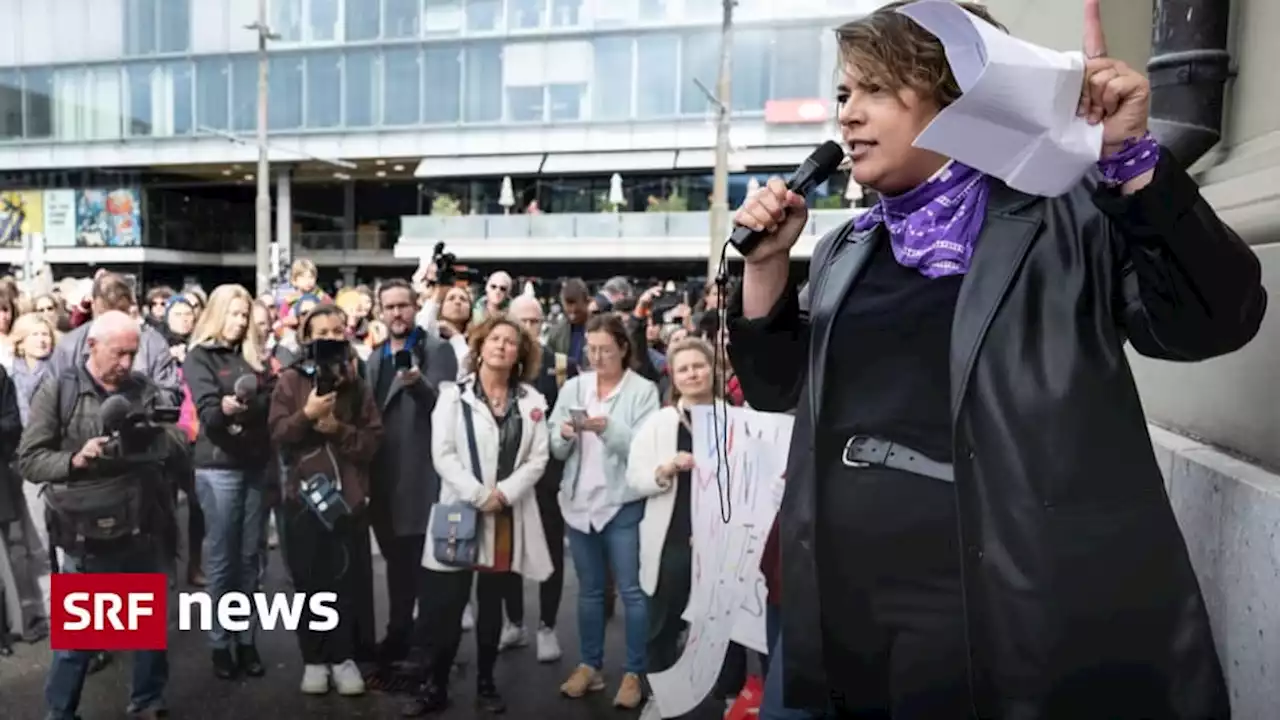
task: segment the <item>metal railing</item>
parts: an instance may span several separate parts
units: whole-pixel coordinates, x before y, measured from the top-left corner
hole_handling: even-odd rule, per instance
[[[560,239],[571,238],[598,239],[677,238],[710,237],[710,213],[705,211],[664,213],[605,213],[514,215],[427,216],[402,216],[400,241],[409,244],[430,244],[441,240],[500,239]],[[805,235],[822,235],[837,227],[862,210],[858,209],[811,210]]]

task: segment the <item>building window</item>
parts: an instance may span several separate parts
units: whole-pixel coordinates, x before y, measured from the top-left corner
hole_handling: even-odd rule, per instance
[[[496,122],[502,119],[502,105],[503,93],[501,45],[493,44],[485,44],[468,47],[465,54],[464,121],[469,122]]]
[[[420,30],[419,26],[422,12],[422,0],[384,0],[385,4],[384,31],[384,38],[407,38],[418,37]]]
[[[427,35],[450,35],[459,34],[465,23],[465,14],[463,8],[463,0],[425,0],[425,9],[424,24]]]
[[[594,40],[594,75],[592,85],[592,118],[596,120],[621,120],[631,118],[632,76],[632,39],[628,37],[617,37],[607,36]]]
[[[545,92],[542,86],[534,87],[510,87],[506,88],[507,96],[508,118],[511,122],[542,122],[544,118],[544,96]]]
[[[306,126],[310,128],[332,128],[341,125],[342,99],[342,78],[341,55],[334,53],[323,53],[309,56],[306,61]]]
[[[0,71],[0,139],[20,139],[23,135],[23,104],[21,75],[15,70]]]
[[[268,125],[271,130],[286,130],[299,128],[302,124],[303,59],[299,56],[291,54],[271,58],[269,65],[268,84],[269,82]]]
[[[424,74],[425,122],[429,124],[446,124],[457,123],[461,116],[461,87],[462,75],[461,48],[456,46],[442,46],[428,45],[424,53]]]
[[[667,6],[668,0],[639,0],[639,16],[642,21],[662,21],[675,18],[668,18],[669,11]]]
[[[193,130],[192,75],[190,64],[184,62],[159,65],[153,64],[132,65],[126,68],[126,86],[128,114],[126,120],[125,133],[131,136],[168,136],[189,134]]]
[[[217,130],[229,130],[229,65],[225,59],[217,58],[203,58],[196,61],[196,114],[199,127]]]
[[[232,83],[231,102],[231,130],[244,132],[257,130],[259,64],[255,57],[239,57],[232,61],[231,76]]]
[[[698,115],[711,111],[711,103],[703,88],[714,92],[717,84],[719,66],[720,38],[718,33],[705,32],[685,36],[682,46],[682,55],[680,83],[680,113],[686,115]],[[640,68],[649,67],[641,62]]]
[[[772,32],[765,30],[746,30],[735,34],[733,45],[731,105],[734,111],[761,112],[769,98],[773,66],[772,49]],[[716,78],[713,77],[707,87],[714,88]],[[793,68],[787,67],[787,74],[793,72]],[[810,44],[817,45],[815,37]]]
[[[129,98],[128,103],[130,115],[126,131],[130,136],[147,136],[151,134],[156,110],[152,92],[153,74],[157,68],[150,65],[136,65],[126,68],[128,82],[127,87]]]
[[[420,121],[420,59],[418,49],[388,49],[383,56],[384,82],[384,104],[382,124],[396,126],[417,125]]]
[[[362,41],[373,40],[379,37],[381,22],[381,4],[379,0],[349,1],[345,5],[345,32],[347,41]]]
[[[189,51],[190,45],[190,0],[124,0],[122,12],[123,20],[124,47],[126,56],[149,55],[159,53],[176,53]]]
[[[543,26],[543,14],[545,6],[545,0],[508,0],[508,17],[509,29],[515,30],[526,29],[536,29]]]
[[[358,51],[347,54],[345,60],[344,106],[345,112],[345,125],[351,127],[369,127],[375,123],[376,100],[377,64],[373,51]]]
[[[195,109],[194,104],[193,72],[191,62],[180,62],[169,65],[166,70],[170,77],[168,86],[171,92],[172,108],[172,132],[176,135],[184,135],[191,134],[194,130]]]
[[[583,119],[583,107],[586,88],[586,84],[554,84],[547,87],[550,121],[575,121]]]
[[[786,72],[773,73],[771,98],[776,99],[791,99],[818,98],[821,94],[819,88],[822,66],[820,36],[815,28],[782,29],[776,32],[773,47],[774,67],[787,68]]]
[[[637,38],[637,49],[636,66],[640,71],[636,74],[637,90],[636,117],[646,119],[672,116],[676,114],[678,97],[677,68],[674,58],[679,57],[680,45],[678,37],[662,35],[645,35]]]
[[[501,0],[467,0],[466,9],[467,30],[474,32],[492,32],[498,30],[501,13]]]
[[[308,25],[310,33],[310,39],[314,41],[334,41],[341,40],[343,35],[342,30],[341,0],[310,0],[310,13]]]
[[[54,76],[54,106],[56,138],[66,141],[112,139],[121,137],[123,115],[122,98],[122,71],[117,67],[84,70],[76,69],[57,71]]]
[[[24,137],[28,139],[45,139],[53,136],[54,122],[53,99],[53,72],[46,68],[23,71],[24,125]]]
[[[552,0],[551,17],[552,25],[556,27],[571,27],[578,26],[581,21],[581,14],[582,0]]]
[[[269,26],[272,32],[280,36],[280,41],[288,43],[300,42],[303,38],[303,9],[305,0],[270,0],[269,17]]]

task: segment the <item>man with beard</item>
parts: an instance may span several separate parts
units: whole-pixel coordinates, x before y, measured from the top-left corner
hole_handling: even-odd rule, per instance
[[[383,418],[384,439],[374,462],[370,492],[371,518],[378,545],[385,560],[389,602],[389,619],[386,635],[379,648],[379,662],[385,668],[406,658],[411,647],[425,640],[414,625],[414,603],[418,601],[420,621],[426,618],[420,565],[430,509],[439,492],[439,479],[432,464],[430,417],[442,382],[454,382],[458,373],[457,357],[447,341],[416,326],[414,292],[408,282],[395,278],[383,284],[379,290],[380,316],[388,331],[388,340],[374,347],[368,362],[368,380]]]

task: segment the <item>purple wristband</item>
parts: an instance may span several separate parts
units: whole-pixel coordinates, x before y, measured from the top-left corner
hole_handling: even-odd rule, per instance
[[[1149,131],[1141,137],[1126,139],[1121,151],[1099,161],[1098,166],[1106,183],[1110,185],[1121,185],[1155,168],[1160,156],[1160,149],[1157,142]]]

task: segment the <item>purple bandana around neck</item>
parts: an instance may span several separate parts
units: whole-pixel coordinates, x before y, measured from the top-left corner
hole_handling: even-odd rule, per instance
[[[981,172],[953,160],[926,182],[906,193],[893,197],[881,196],[880,202],[858,218],[854,226],[856,231],[864,231],[883,223],[890,236],[893,253],[898,263],[905,267],[918,269],[925,277],[936,278],[967,273],[978,236],[982,229],[989,192],[988,180]]]

